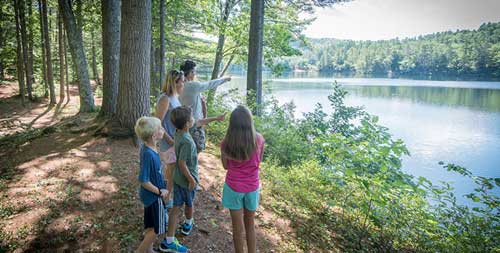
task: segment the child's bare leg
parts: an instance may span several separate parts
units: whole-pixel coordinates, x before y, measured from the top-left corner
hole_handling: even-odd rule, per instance
[[[244,209],[244,219],[246,235],[246,239],[247,243],[248,253],[255,253],[256,251],[256,238],[254,221],[255,211],[250,211],[246,209]]]
[[[153,242],[155,241],[157,236],[153,228],[147,228],[146,231],[144,238],[139,247],[138,250],[139,253],[150,253],[154,252],[152,246]]]
[[[194,204],[193,202],[193,205],[190,207],[189,208],[186,204],[185,207],[185,217],[186,219],[190,219],[193,218]]]
[[[243,253],[244,251],[244,241],[243,234],[245,227],[243,219],[243,209],[239,209],[241,210],[230,210],[231,217],[232,221],[233,231],[233,239],[235,250],[236,253]]]
[[[171,163],[173,164],[167,164],[166,169],[166,173],[165,173],[167,185],[170,196],[173,196],[173,184],[174,186],[173,178],[173,174],[175,166],[175,163]]]
[[[181,207],[177,206],[174,205],[171,209],[169,213],[169,221],[168,226],[167,237],[174,237],[175,233],[176,226],[177,222],[177,215],[180,208]]]

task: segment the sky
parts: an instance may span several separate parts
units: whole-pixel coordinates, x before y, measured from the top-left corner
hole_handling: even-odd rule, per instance
[[[307,37],[316,38],[331,38],[361,40],[375,40],[412,37],[443,31],[462,29],[476,29],[484,22],[500,22],[500,0],[356,0],[328,8],[318,8],[314,15],[317,19],[303,32]]]

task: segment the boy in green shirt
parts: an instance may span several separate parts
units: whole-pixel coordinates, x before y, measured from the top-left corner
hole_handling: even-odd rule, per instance
[[[169,214],[169,222],[166,243],[160,244],[160,250],[164,252],[187,252],[187,248],[179,243],[174,236],[178,213],[181,207],[185,205],[185,214],[186,218],[181,227],[181,233],[185,235],[189,235],[193,227],[193,204],[195,196],[195,189],[199,181],[198,176],[198,168],[197,151],[196,146],[188,130],[193,126],[194,122],[191,108],[185,106],[181,106],[174,109],[171,114],[171,121],[176,128],[176,132],[174,136],[174,147],[177,159],[173,175],[173,207]]]

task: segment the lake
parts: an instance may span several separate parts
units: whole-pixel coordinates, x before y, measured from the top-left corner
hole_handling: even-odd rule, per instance
[[[487,177],[500,177],[500,82],[450,81],[438,81],[378,78],[336,78],[331,74],[326,76],[315,73],[291,73],[282,77],[274,77],[266,76],[264,93],[271,94],[281,103],[293,101],[296,106],[296,116],[301,117],[302,113],[312,111],[317,103],[322,104],[326,112],[331,111],[327,97],[332,84],[335,80],[349,92],[346,103],[352,106],[363,106],[368,113],[379,116],[379,123],[389,128],[389,132],[395,137],[403,140],[412,155],[403,157],[403,170],[411,175],[425,177],[434,182],[445,181],[454,185],[459,203],[472,204],[463,195],[473,190],[472,181],[455,173],[446,171],[437,162],[454,163],[467,168],[476,175]],[[233,75],[233,80],[221,89],[239,88],[244,92],[246,85],[246,77],[242,75]]]

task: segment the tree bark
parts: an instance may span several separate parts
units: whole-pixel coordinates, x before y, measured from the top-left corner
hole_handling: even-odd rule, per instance
[[[82,7],[83,4],[81,0],[75,0],[71,2],[76,6],[75,9],[76,9],[74,13],[75,18],[76,26],[80,28],[80,32],[82,39],[82,43],[83,45],[84,32],[82,28],[83,26]],[[78,70],[77,69],[76,62],[72,60],[73,63],[71,67],[72,67],[72,74],[73,82],[79,82]]]
[[[120,41],[120,1],[114,0],[102,0],[101,2],[102,16],[103,14],[102,23],[102,37],[103,59],[103,97],[100,115],[106,117],[112,117],[116,112],[116,108],[118,92],[119,73]]]
[[[27,29],[28,33],[28,67],[30,70],[29,72],[31,73],[30,78],[31,82],[31,86],[28,87],[28,94],[32,94],[32,86],[34,82],[35,84],[34,71],[33,67],[34,65],[34,59],[33,50],[34,40],[33,35],[34,31],[32,22],[33,20],[33,4],[31,0],[29,0],[27,5],[28,9]]]
[[[48,84],[47,79],[46,60],[45,48],[44,35],[43,37],[44,31],[43,20],[42,15],[43,17],[43,12],[41,6],[41,2],[42,1],[38,0],[39,14],[40,27],[40,31],[41,37],[40,35],[41,40],[42,58],[42,71],[43,75],[44,91],[44,97],[48,97]]]
[[[49,89],[50,100],[50,104],[56,104],[55,89],[53,79],[53,74],[51,57],[51,53],[50,42],[48,26],[47,9],[47,4],[46,0],[42,0],[42,7],[41,5],[43,23],[44,29],[44,33],[43,35],[45,44],[46,64],[47,68],[46,75],[47,73],[47,78]]]
[[[165,47],[165,17],[165,0],[160,0],[160,54],[159,58],[160,62],[159,66],[160,68],[159,84],[160,90],[161,92],[161,87],[165,81],[165,62],[166,64]]]
[[[1,82],[4,78],[4,68],[3,59],[0,59],[0,80]],[[0,26],[0,48],[2,48],[4,47],[4,43],[3,28],[4,27]],[[4,15],[2,11],[2,8],[0,8],[0,17],[2,17]]]
[[[64,64],[65,68],[66,86],[66,91],[67,99],[68,103],[70,100],[70,96],[69,83],[70,83],[69,78],[69,69],[68,65],[67,46],[67,40],[64,38],[67,38],[67,34],[65,30],[63,28],[64,48]],[[62,14],[61,17],[62,19]]]
[[[80,112],[89,112],[94,111],[94,102],[93,93],[89,78],[87,64],[84,51],[81,30],[77,25],[75,21],[75,17],[71,8],[71,0],[58,0],[64,23],[67,34],[68,42],[73,61],[77,71],[80,101]]]
[[[215,60],[211,77],[211,79],[215,79],[218,78],[220,69],[220,66],[222,62],[224,45],[225,43],[225,35],[221,33],[219,35],[217,47]]]
[[[232,1],[226,0],[221,14],[221,23],[220,27],[216,52],[215,59],[211,76],[212,80],[218,78],[223,57],[223,53],[225,42],[225,34],[227,23],[232,7]],[[216,91],[216,87],[208,92],[207,103],[209,105],[211,105]]]
[[[92,67],[93,75],[94,79],[97,84],[97,85],[101,85],[101,83],[99,79],[99,75],[97,65],[96,55],[95,42],[94,40],[95,38],[93,29],[91,33],[92,58]]]
[[[170,51],[173,52],[171,60],[169,61],[171,65],[171,68],[175,69],[176,68],[177,60],[177,52],[175,43],[172,38],[171,42],[169,46]],[[178,17],[177,13],[174,13],[172,30],[175,31],[177,30],[177,26],[178,22],[177,21]]]
[[[4,78],[4,68],[3,59],[0,59],[0,80],[1,82]],[[3,48],[4,44],[3,31],[1,26],[0,28],[0,48]],[[1,11],[1,7],[0,9],[0,15],[4,15],[3,14]]]
[[[76,25],[81,28],[83,27],[82,9],[82,4],[83,4],[81,0],[76,0],[74,1],[76,8],[75,16],[76,18]],[[83,34],[83,31],[82,32]]]
[[[17,51],[17,70],[19,89],[21,100],[23,107],[25,104],[25,92],[24,94],[25,88],[24,72],[23,65],[23,56],[21,32],[20,17],[19,18],[20,13],[19,8],[20,10],[20,4],[19,0],[15,0],[14,4],[16,24],[16,29]]]
[[[150,82],[154,84],[156,84],[157,75],[156,70],[156,64],[154,42],[153,33],[154,35],[154,31],[153,22],[151,25],[151,30],[150,57]],[[158,96],[161,91],[162,84],[160,82],[159,86],[160,88],[158,91]]]
[[[142,116],[149,115],[150,111],[150,103],[149,99],[150,91],[150,65],[151,29],[151,0],[128,0],[122,2],[122,14],[120,48],[120,66],[118,98],[116,119],[118,119],[120,126],[124,129],[126,134],[133,135],[136,121]]]
[[[247,92],[254,90],[256,96],[255,98],[249,97],[250,101],[255,100],[257,106],[254,111],[255,114],[260,114],[259,106],[262,102],[262,61],[263,53],[262,49],[263,45],[263,34],[264,12],[264,1],[260,0],[251,0],[251,17],[249,37],[248,65],[247,78]]]
[[[59,95],[59,100],[61,104],[64,99],[65,95],[65,58],[65,53],[64,51],[65,47],[63,27],[62,22],[63,24],[61,12],[59,10],[58,17],[58,26],[59,48],[59,82],[60,86]]]
[[[211,79],[215,79],[219,77],[220,66],[222,62],[224,46],[225,42],[225,34],[227,23],[230,13],[231,9],[233,8],[232,4],[233,4],[231,0],[226,0],[221,14],[221,23],[219,29],[219,33],[215,59],[212,72]]]
[[[226,72],[230,66],[233,60],[234,60],[235,54],[232,54],[230,57],[230,58],[224,67],[222,72],[220,73],[219,77],[220,77],[224,76]]]
[[[21,33],[22,49],[23,60],[25,75],[26,85],[28,93],[28,96],[29,100],[33,100],[32,91],[32,78],[31,80],[32,72],[31,74],[32,68],[31,70],[29,62],[28,39],[26,25],[25,10],[24,12],[25,5],[24,0],[17,0],[18,6],[19,21]]]
[[[4,66],[3,59],[0,59],[0,80],[1,82],[4,78]],[[4,31],[2,26],[0,26],[0,48],[3,48],[5,43],[4,44],[4,39],[5,39],[3,35]],[[3,17],[4,13],[2,8],[0,8],[0,17]],[[15,9],[15,6],[14,7]]]

